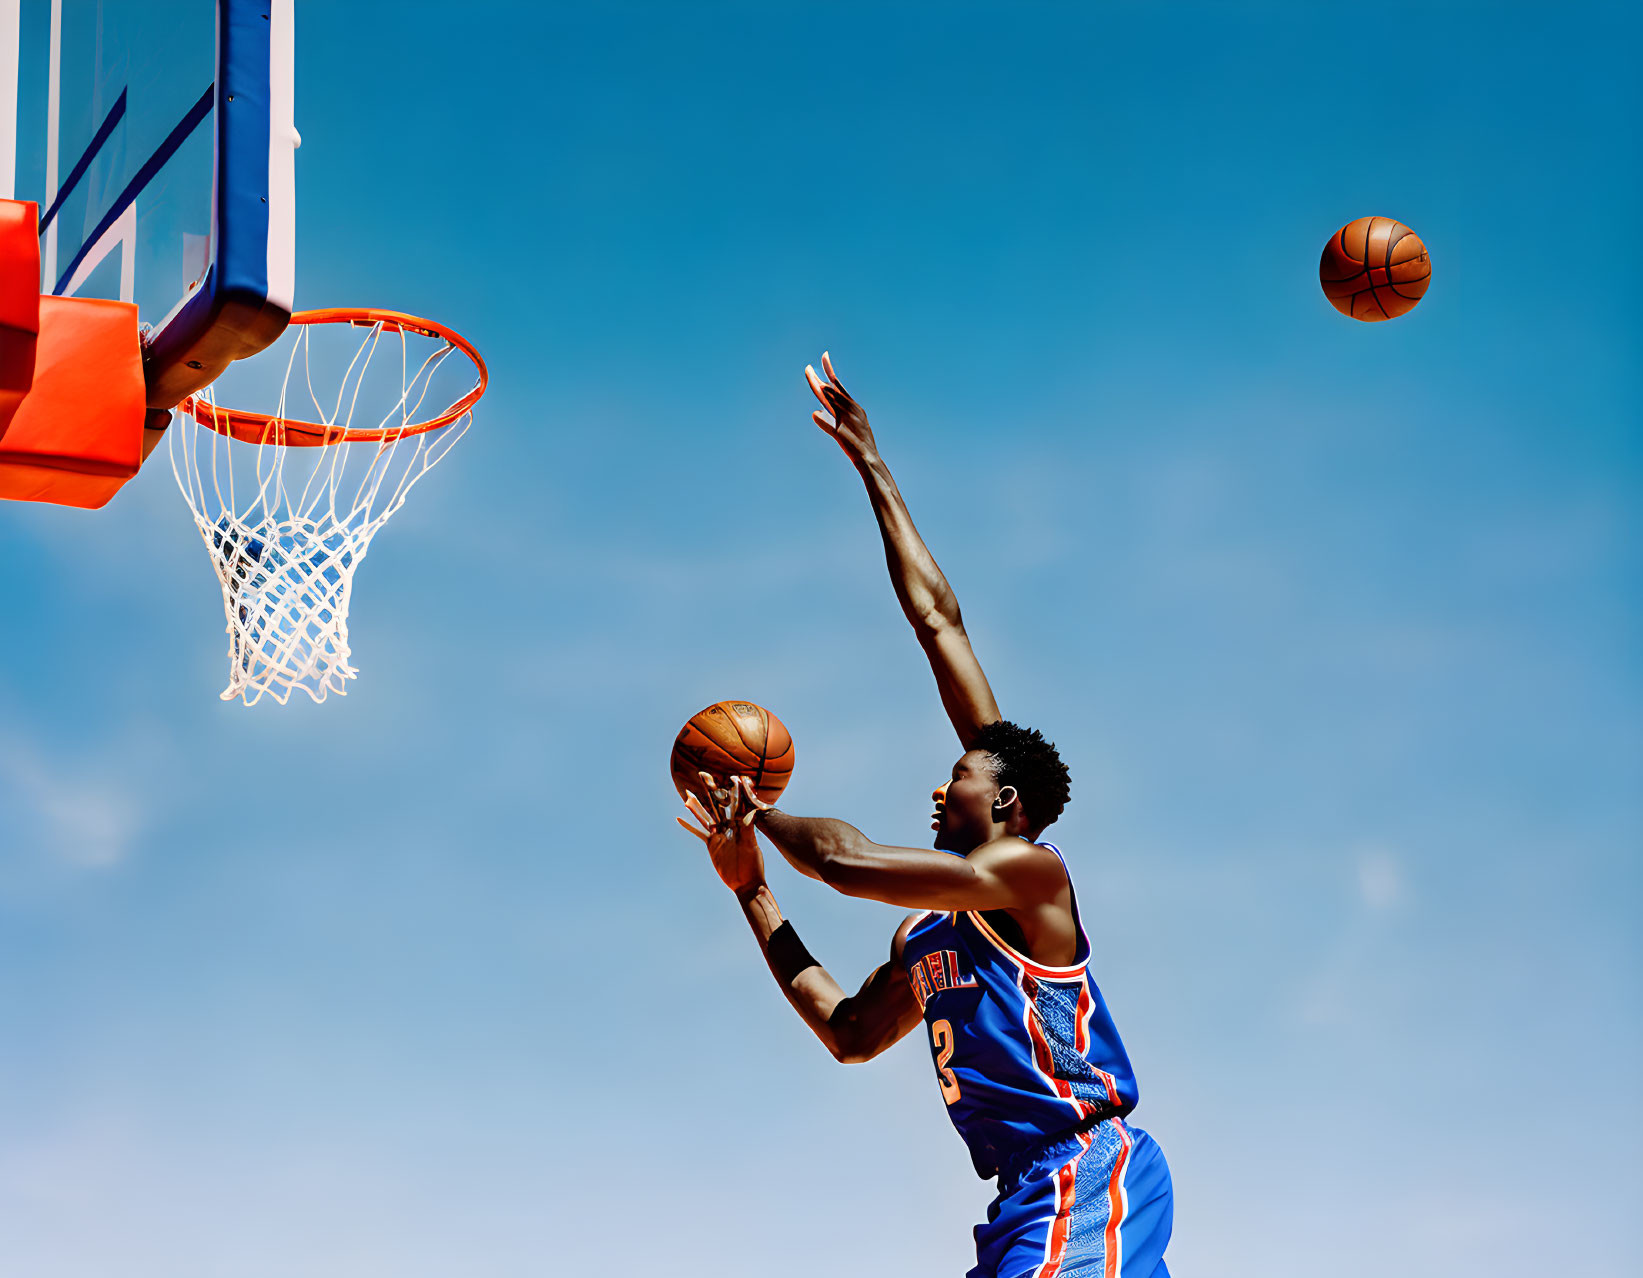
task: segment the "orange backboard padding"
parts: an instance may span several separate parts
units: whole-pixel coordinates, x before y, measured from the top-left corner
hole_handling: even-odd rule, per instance
[[[40,253],[37,232],[37,207],[33,202],[0,200],[0,432],[32,383],[39,325],[39,302]]]
[[[102,507],[141,466],[146,399],[136,307],[129,303],[92,299],[41,297],[39,302],[40,332],[32,385],[0,435],[0,498],[37,501],[89,508]]]

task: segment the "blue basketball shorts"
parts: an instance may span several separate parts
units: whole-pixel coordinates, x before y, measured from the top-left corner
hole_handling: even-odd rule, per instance
[[[975,1229],[978,1262],[966,1278],[1169,1278],[1163,1255],[1172,1230],[1173,1200],[1169,1170],[1161,1149],[1146,1132],[1111,1118],[1082,1133],[1049,1144],[1023,1164],[1012,1168],[999,1177],[999,1195],[989,1207],[987,1222]]]

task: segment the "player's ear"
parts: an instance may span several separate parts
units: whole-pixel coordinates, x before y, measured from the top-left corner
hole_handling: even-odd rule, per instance
[[[1018,801],[1019,796],[1015,786],[1005,786],[999,793],[993,804],[994,819],[999,820],[1005,820]]]

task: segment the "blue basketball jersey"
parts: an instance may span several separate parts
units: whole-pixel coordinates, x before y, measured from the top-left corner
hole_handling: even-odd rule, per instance
[[[989,1179],[1055,1140],[1107,1118],[1126,1116],[1138,1101],[1138,1090],[1127,1055],[1089,968],[1090,949],[1074,895],[1072,905],[1077,942],[1074,965],[1056,968],[1037,963],[1012,948],[978,911],[927,914],[912,926],[902,956],[929,1031],[938,1082],[952,1121],[969,1148],[978,1175]],[[1063,860],[1059,848],[1042,843]]]

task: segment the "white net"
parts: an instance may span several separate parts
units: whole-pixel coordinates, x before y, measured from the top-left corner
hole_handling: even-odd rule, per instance
[[[471,425],[471,407],[443,428],[422,432],[416,425],[450,401],[430,394],[444,361],[458,349],[446,342],[379,324],[351,328],[334,324],[293,325],[285,340],[291,347],[275,410],[259,442],[245,442],[204,425],[219,412],[211,389],[183,408],[168,433],[172,466],[221,585],[229,644],[229,679],[220,697],[253,704],[267,694],[283,704],[297,688],[319,703],[355,676],[347,625],[354,577],[376,533],[402,505],[415,483],[445,456]],[[324,444],[298,446],[288,420],[325,424]],[[362,333],[351,356],[336,349],[337,342]],[[371,440],[349,440],[349,431],[381,433]],[[322,401],[315,380],[338,389]]]

